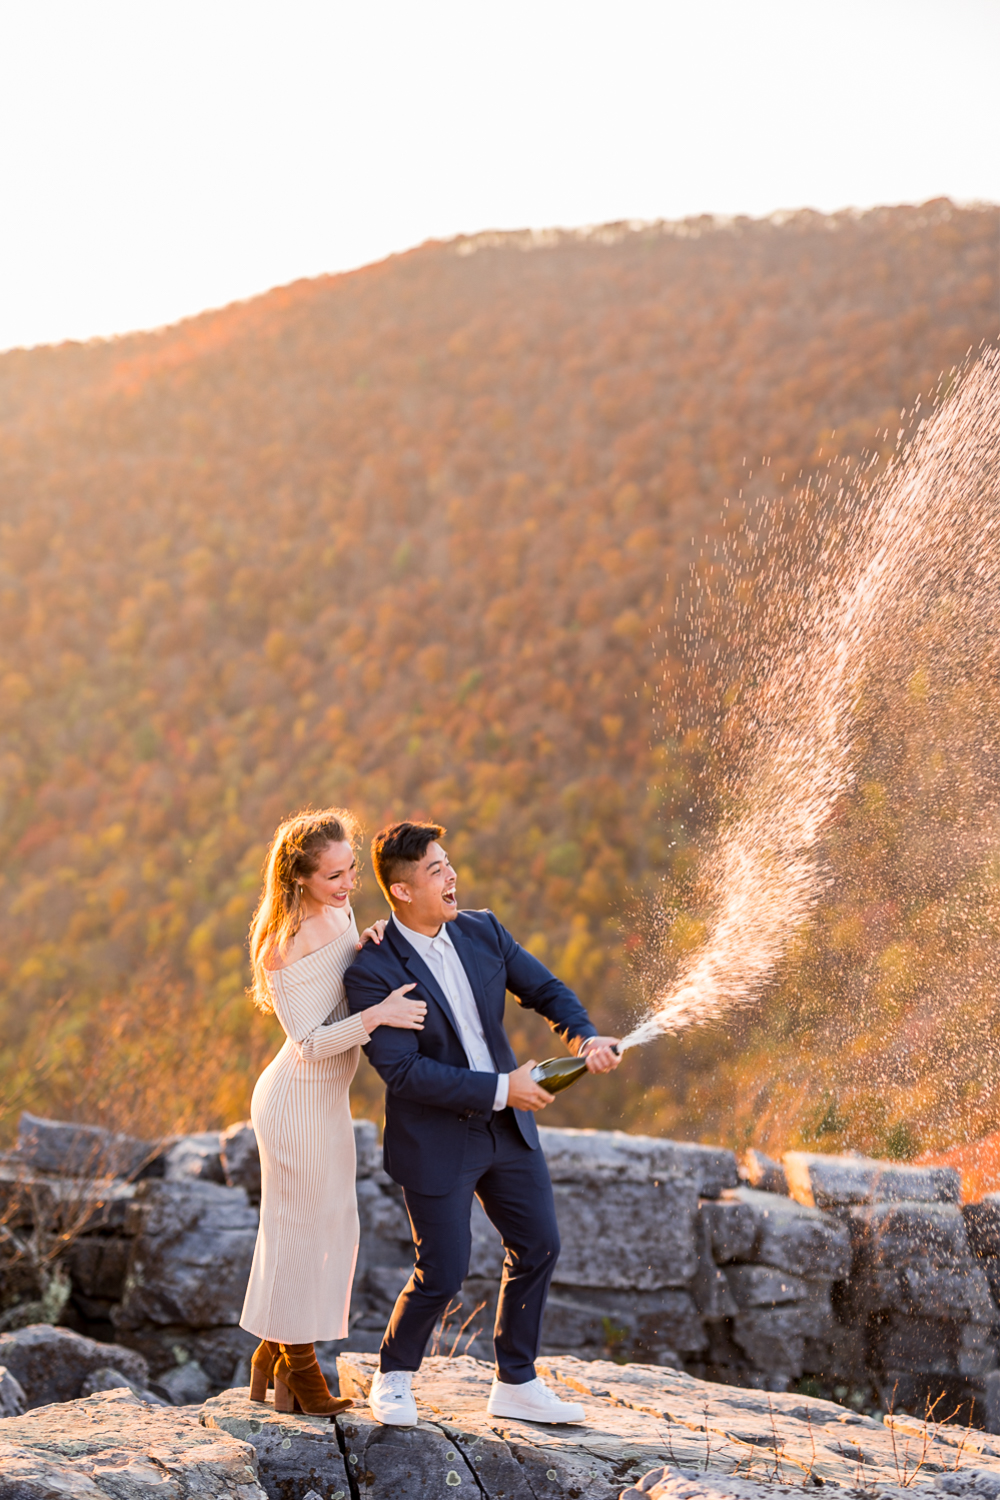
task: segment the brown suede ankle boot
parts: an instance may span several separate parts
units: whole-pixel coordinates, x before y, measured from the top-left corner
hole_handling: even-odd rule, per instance
[[[300,1411],[305,1414],[332,1416],[354,1405],[350,1399],[332,1397],[317,1361],[313,1344],[289,1345],[282,1342],[279,1356],[274,1368],[275,1410],[285,1412]]]
[[[274,1366],[280,1354],[280,1346],[277,1341],[262,1340],[251,1357],[251,1367],[249,1399],[253,1401],[265,1402],[268,1387],[272,1382]]]

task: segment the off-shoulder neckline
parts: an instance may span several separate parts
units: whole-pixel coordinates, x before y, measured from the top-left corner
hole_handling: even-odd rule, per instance
[[[266,974],[270,975],[284,973],[301,963],[323,952],[341,942],[343,938],[351,935],[352,929],[357,932],[354,914],[352,911],[350,923],[343,933],[326,944],[322,945],[288,964],[283,964],[280,968],[271,969],[264,966]]]

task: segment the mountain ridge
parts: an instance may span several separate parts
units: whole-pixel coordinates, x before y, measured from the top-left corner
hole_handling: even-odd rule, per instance
[[[304,801],[355,805],[368,829],[410,810],[447,821],[465,904],[489,905],[578,988],[604,1025],[621,1025],[643,999],[628,956],[664,962],[698,931],[695,851],[712,817],[714,772],[694,705],[715,692],[706,663],[684,643],[686,601],[705,583],[714,545],[781,511],[809,522],[799,480],[890,458],[901,412],[996,328],[995,211],[940,204],[842,216],[744,222],[706,234],[627,231],[610,241],[571,235],[526,254],[513,243],[428,245],[355,272],[298,283],[151,334],[0,357],[0,665],[4,954],[0,966],[3,1095],[44,1112],[145,1110],[151,1129],[221,1121],[245,1112],[253,1079],[276,1034],[245,1002],[245,935],[266,840],[279,817]],[[558,1107],[564,1123],[619,1124],[728,1138],[745,1126],[717,1094],[695,1098],[691,1076],[724,1076],[718,1036],[632,1062],[633,1084],[572,1091]],[[678,912],[667,948],[633,910],[663,897]],[[518,1046],[552,1048],[543,1033],[513,1017]],[[375,1082],[362,1072],[355,1090],[359,1108],[377,1108]],[[381,909],[369,872],[358,907],[364,919]],[[186,1079],[176,1098],[158,1080],[174,1071]]]

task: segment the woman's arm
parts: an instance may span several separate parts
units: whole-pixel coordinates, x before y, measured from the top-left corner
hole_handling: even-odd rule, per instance
[[[368,1034],[363,1024],[358,1026],[359,1017],[350,1016],[345,1019],[317,1027],[300,1040],[292,1039],[301,1057],[307,1062],[337,1055],[354,1047],[364,1045],[368,1040]]]
[[[365,1045],[374,1031],[381,1025],[404,1030],[422,1030],[426,1009],[425,1001],[409,999],[409,991],[416,986],[412,982],[392,992],[382,1001],[364,1012],[330,1024],[317,1027],[296,1043],[300,1054],[306,1061],[335,1055],[357,1045]]]

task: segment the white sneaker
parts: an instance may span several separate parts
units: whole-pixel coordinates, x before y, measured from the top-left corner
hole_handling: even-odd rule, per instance
[[[494,1379],[487,1407],[489,1415],[545,1423],[563,1423],[585,1421],[585,1409],[581,1404],[562,1401],[547,1387],[541,1378],[537,1377],[527,1382],[519,1384],[504,1383]]]
[[[401,1426],[412,1426],[418,1424],[418,1414],[411,1388],[413,1371],[394,1371],[386,1372],[376,1371],[372,1380],[368,1401],[372,1413],[376,1420],[384,1425]]]

